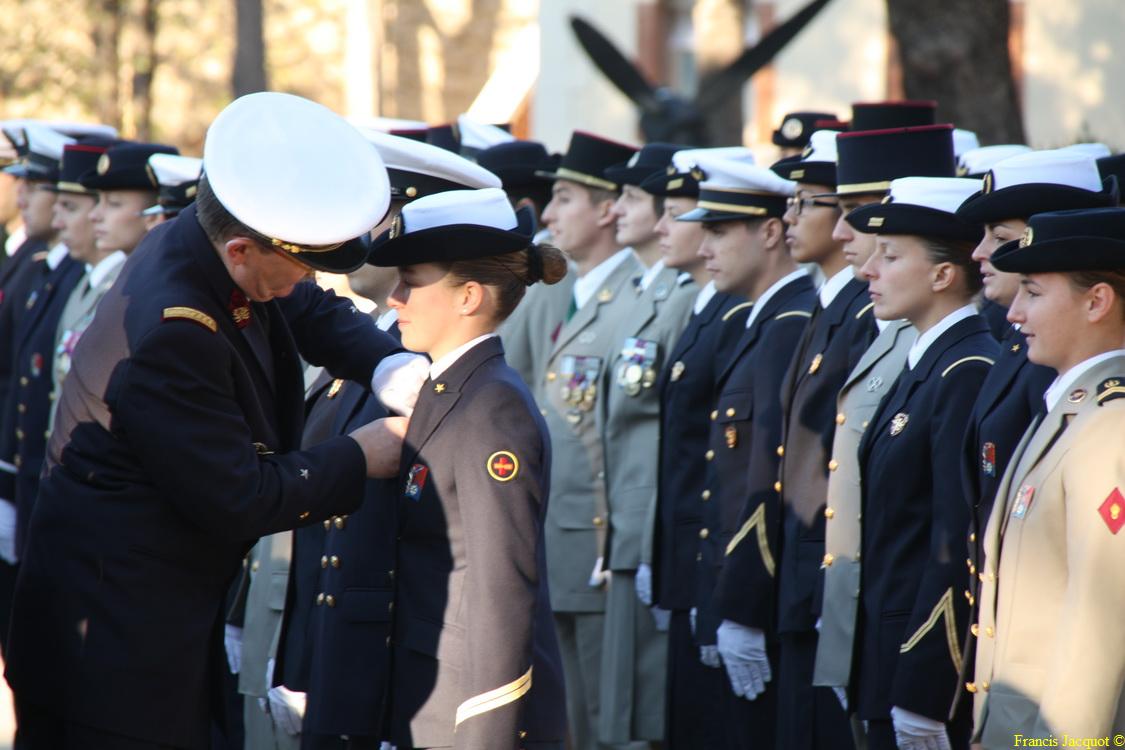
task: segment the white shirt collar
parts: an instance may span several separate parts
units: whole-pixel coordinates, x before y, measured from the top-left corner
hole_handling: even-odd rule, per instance
[[[128,257],[123,251],[118,250],[105,257],[97,263],[91,267],[88,266],[88,282],[90,288],[96,288],[114,271],[120,267]]]
[[[698,315],[702,312],[713,298],[717,292],[714,282],[710,281],[698,293],[693,306],[693,313]]]
[[[432,363],[429,371],[431,380],[436,380],[451,366],[466,353],[480,343],[490,338],[496,337],[498,335],[493,332],[478,337],[458,347]]]
[[[660,259],[650,267],[645,270],[638,284],[640,291],[644,291],[648,288],[659,273],[664,270],[665,266],[664,260]]]
[[[48,251],[45,261],[48,267],[51,271],[55,270],[67,256],[70,251],[64,243],[59,242]]]
[[[1044,397],[1048,411],[1053,410],[1060,400],[1085,373],[1102,362],[1115,357],[1125,356],[1125,349],[1118,349],[1098,354],[1079,363],[1071,368],[1065,373],[1058,376],[1045,392]]]
[[[390,308],[378,315],[376,322],[377,327],[381,330],[388,331],[393,324],[398,320],[397,308]]]
[[[634,253],[632,248],[624,248],[600,263],[583,276],[576,279],[574,285],[574,298],[578,308],[583,307],[617,267]]]
[[[854,278],[854,273],[851,266],[847,265],[823,283],[818,291],[819,300],[822,308],[827,308],[848,282]]]
[[[918,336],[908,353],[907,361],[909,369],[913,369],[924,355],[926,351],[942,334],[961,321],[977,314],[976,305],[970,304],[959,308],[946,316],[936,324]]]
[[[752,305],[745,327],[749,329],[761,310],[765,308],[765,303],[781,289],[787,284],[800,278],[807,275],[807,271],[802,268],[798,268],[797,270],[783,277],[770,286]]]
[[[897,321],[887,320],[883,320],[876,318],[875,320],[878,332],[883,332],[888,326]]]

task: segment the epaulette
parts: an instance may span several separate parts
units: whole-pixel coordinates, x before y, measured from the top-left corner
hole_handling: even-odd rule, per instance
[[[754,302],[743,302],[729,309],[722,317],[722,321],[726,322],[741,310],[753,307]]]
[[[870,302],[860,310],[854,316],[857,320],[861,318],[874,307],[874,302]]]
[[[811,318],[812,314],[811,312],[803,310],[791,310],[789,311],[782,312],[774,316],[773,320],[778,320],[790,317],[800,317]]]
[[[977,361],[985,362],[990,366],[994,365],[994,360],[981,355],[974,355],[962,358],[949,365],[942,373],[942,378],[946,377],[949,373],[960,365],[968,362]]]
[[[217,324],[214,318],[199,310],[190,307],[180,306],[164,308],[162,319],[163,321],[176,320],[188,320],[202,325],[213,333],[217,333]]]
[[[1122,378],[1111,378],[1105,380],[1099,385],[1096,399],[1099,406],[1103,405],[1105,402],[1120,398],[1125,397],[1125,386],[1122,386]]]

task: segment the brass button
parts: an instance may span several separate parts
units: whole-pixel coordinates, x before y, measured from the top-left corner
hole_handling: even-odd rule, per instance
[[[388,571],[388,577],[392,580],[394,579],[395,575],[395,571],[396,570],[392,569]]]
[[[254,560],[250,567],[252,571],[258,571],[260,567],[260,563],[258,560]]]
[[[25,376],[21,376],[20,381],[20,385],[23,386],[27,386],[29,382],[28,378]]]
[[[15,436],[16,436],[18,440],[23,440],[25,436],[25,434],[23,430],[19,428],[17,428],[15,432]]]
[[[557,377],[556,373],[552,371],[553,372],[548,372],[546,377],[549,382],[553,382]]]
[[[969,537],[969,541],[975,543],[977,538],[975,532],[972,532]]]
[[[705,458],[708,462],[709,461],[713,460],[714,456],[714,451],[710,449],[705,453]]]
[[[325,595],[325,604],[329,607],[335,607],[335,599],[333,595]]]
[[[835,514],[834,509],[830,507],[826,507],[824,511],[824,515],[826,519],[830,519],[834,518]]]
[[[857,563],[861,561],[861,553],[857,552],[854,558],[854,559]]]
[[[701,494],[702,501],[708,501],[711,496],[711,492],[709,489],[705,489]]]
[[[782,484],[780,480],[779,480],[775,482],[774,487],[775,492],[781,493],[782,489]]]
[[[972,559],[967,557],[966,562],[967,566],[970,570],[973,568]]]
[[[988,626],[985,630],[986,636],[990,638],[994,637],[995,633],[994,629],[990,626]]]
[[[710,419],[714,421],[716,420],[718,416],[718,412],[717,410],[713,410],[710,415]]]
[[[327,519],[323,521],[323,526],[326,531],[331,529],[331,520]]]
[[[525,739],[528,735],[527,731],[522,729],[519,733],[519,738],[521,739]]]
[[[975,637],[979,637],[979,626],[977,623],[973,623],[970,628],[971,633]]]
[[[709,536],[709,530],[706,528],[702,528],[699,532],[699,537],[702,539],[707,539]]]
[[[726,413],[725,411],[727,417],[734,417],[736,413],[736,410],[732,407],[728,408],[727,407]]]
[[[330,557],[329,561],[333,568],[338,568],[342,565],[339,557],[335,555]]]
[[[322,556],[320,560],[320,564],[322,568],[327,568],[328,564],[328,560],[327,556]]]
[[[21,413],[25,413],[27,409],[26,405],[22,403],[18,405],[18,412]]]
[[[834,458],[828,464],[828,469],[831,471],[837,471],[839,464]]]
[[[388,612],[393,612],[394,608],[394,602],[392,601],[388,603]]]
[[[322,592],[317,594],[316,601],[316,605],[320,605],[324,603],[325,599],[325,594]]]
[[[345,528],[346,522],[346,516],[338,516],[334,518],[334,524],[336,528],[341,530]]]
[[[977,688],[975,682],[968,682],[964,685],[969,693],[977,693]]]
[[[866,419],[865,421],[862,422],[861,427],[862,429],[866,429],[869,423]]]
[[[307,511],[303,511],[305,512],[300,513],[298,517],[299,520],[304,520],[308,518],[311,512]]]
[[[592,519],[593,525],[599,527],[604,524],[604,520],[601,516],[597,516]]]
[[[784,449],[784,445],[779,445],[776,450],[776,452],[779,457],[783,457],[785,452]]]
[[[391,644],[391,638],[392,637],[388,636],[385,639],[385,643],[388,648]]]
[[[20,468],[22,464],[22,455],[18,454],[13,457],[13,464],[18,468]]]
[[[835,420],[837,425],[841,425],[845,424],[846,419],[846,415],[843,413],[837,413]]]
[[[826,553],[823,558],[822,563],[824,567],[828,567],[832,565],[834,561],[834,555],[830,553]]]
[[[985,692],[989,691],[990,685],[991,684],[987,681],[983,681],[980,685],[981,689],[985,691]]]

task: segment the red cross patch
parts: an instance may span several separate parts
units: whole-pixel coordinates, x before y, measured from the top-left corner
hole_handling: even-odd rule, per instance
[[[519,468],[519,461],[513,453],[506,451],[498,451],[490,455],[486,463],[486,467],[489,474],[494,480],[501,482],[509,482],[517,476]]]
[[[1099,508],[1098,511],[1111,533],[1116,535],[1125,524],[1125,499],[1119,489],[1115,487]]]

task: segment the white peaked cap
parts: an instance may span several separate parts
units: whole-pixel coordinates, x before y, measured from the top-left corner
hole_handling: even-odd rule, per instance
[[[1096,159],[1103,158],[1112,155],[1111,149],[1105,144],[1098,142],[1087,142],[1085,143],[1077,143],[1062,147],[1056,150],[1069,151],[1074,151],[1082,153]]]
[[[396,118],[365,116],[349,116],[348,121],[356,127],[372,129],[387,133],[394,131],[416,131],[429,129],[427,123],[423,121]]]
[[[672,164],[677,172],[686,174],[699,165],[699,159],[721,159],[744,162],[750,164],[754,164],[755,160],[752,150],[745,147],[716,147],[714,148],[703,148],[685,149],[675,152],[672,157]]]
[[[203,163],[201,159],[193,157],[161,153],[157,153],[149,156],[148,163],[160,186],[173,187],[188,182],[193,182],[199,179]]]
[[[502,187],[500,178],[488,170],[467,159],[445,149],[430,144],[368,128],[361,128],[360,132],[375,148],[387,169],[439,178],[472,189]]]
[[[479,151],[500,144],[516,140],[512,134],[495,125],[478,122],[463,114],[457,117],[457,124],[460,135],[461,146],[467,148]]]
[[[698,165],[707,176],[700,184],[701,191],[711,189],[722,191],[741,190],[788,196],[795,195],[796,183],[781,177],[769,169],[741,161],[726,159],[700,158]]]
[[[390,200],[389,180],[380,156],[354,126],[327,108],[301,97],[273,92],[258,92],[235,99],[216,118],[208,130],[204,147],[204,170],[214,195],[237,220],[269,238],[312,247],[345,242],[365,234],[385,216]]]
[[[953,144],[955,157],[959,157],[963,154],[967,152],[980,147],[979,139],[976,133],[972,131],[963,129],[955,128],[953,132]]]
[[[75,139],[50,128],[46,127],[41,124],[27,124],[22,128],[24,135],[23,143],[26,143],[28,150],[33,153],[56,161],[61,160],[64,147],[69,144],[74,143]]]
[[[497,187],[475,190],[454,190],[425,196],[405,205],[402,210],[403,234],[452,225],[466,225],[486,227],[507,231],[514,230],[518,225],[518,219],[506,193]]]
[[[1008,158],[994,164],[991,168],[992,179],[991,190],[995,191],[1016,185],[1039,183],[1063,185],[1099,193],[1103,188],[1102,179],[1094,157],[1078,149],[1058,149],[1056,150],[1033,151]]]
[[[964,201],[980,189],[980,181],[975,179],[938,177],[905,177],[891,181],[890,193],[891,203],[920,206],[954,214]]]
[[[1001,144],[974,148],[959,155],[959,171],[966,175],[982,175],[990,170],[996,163],[1020,154],[1028,153],[1032,150],[1029,146],[1018,144]]]

